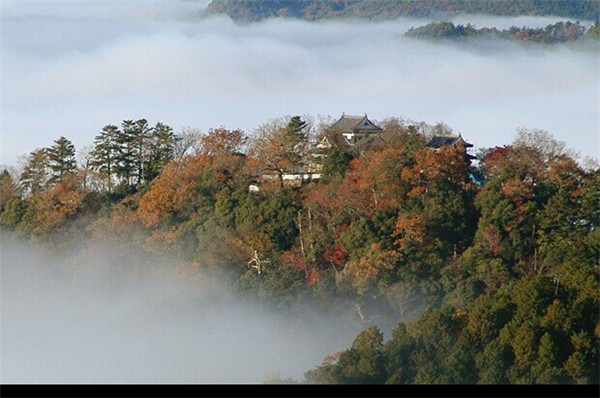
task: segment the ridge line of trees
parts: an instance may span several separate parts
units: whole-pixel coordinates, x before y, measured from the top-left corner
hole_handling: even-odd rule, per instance
[[[577,22],[574,23],[570,21],[564,22],[561,21],[554,24],[550,24],[543,28],[518,27],[514,26],[507,29],[501,30],[494,28],[483,28],[477,29],[474,25],[470,24],[464,25],[460,24],[456,25],[451,22],[433,22],[423,26],[409,29],[404,35],[408,37],[416,38],[435,39],[451,39],[455,40],[459,39],[486,38],[500,38],[531,42],[552,44],[557,43],[574,42],[583,39],[600,39],[600,25],[598,21],[592,26],[586,30],[585,26]]]

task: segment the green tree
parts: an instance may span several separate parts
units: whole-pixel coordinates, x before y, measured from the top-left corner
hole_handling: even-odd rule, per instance
[[[350,255],[351,259],[358,261],[365,255],[371,246],[371,244],[376,242],[377,238],[375,229],[373,223],[370,219],[362,217],[351,224],[349,228],[340,234],[339,242],[341,243],[346,252]]]
[[[593,340],[584,330],[571,335],[571,343],[574,347],[574,351],[569,357],[565,363],[564,367],[569,376],[578,384],[583,384],[598,383],[598,350],[597,339],[595,345]]]
[[[438,309],[428,309],[417,321],[414,328],[414,337],[418,348],[411,353],[411,360],[415,369],[414,383],[425,384],[435,384],[456,382],[448,368],[452,364],[463,364],[466,358],[460,358],[460,354],[456,353],[453,355],[457,338],[464,327],[465,322],[464,318],[457,316],[455,308],[448,306]]]
[[[594,25],[589,28],[584,37],[590,39],[600,40],[600,20],[596,19]]]
[[[17,197],[8,201],[0,214],[0,225],[8,229],[13,230],[22,236],[28,237],[36,226],[36,219],[37,213],[34,201],[30,197],[23,199]]]
[[[95,137],[94,144],[94,148],[90,153],[92,158],[91,165],[92,167],[105,177],[107,190],[112,193],[113,189],[113,177],[117,172],[117,166],[119,150],[118,138],[121,133],[116,125],[105,125],[100,134]]]
[[[547,384],[561,382],[563,383],[567,381],[562,375],[562,371],[559,367],[561,365],[558,354],[559,348],[550,334],[546,332],[542,336],[539,343],[537,360],[532,367],[532,371],[536,378],[535,383]]]
[[[138,149],[144,144],[144,139],[141,135],[140,125],[135,120],[124,120],[121,124],[121,130],[116,137],[117,150],[116,163],[116,174],[120,179],[122,184],[128,187],[132,186],[137,173],[139,173],[141,167],[140,159],[143,153]]]
[[[500,331],[513,316],[514,306],[504,292],[499,292],[495,294],[485,294],[479,297],[470,305],[467,329],[474,336],[473,343],[480,350],[497,337]]]
[[[243,245],[249,256],[255,249],[263,256],[274,254],[278,251],[285,251],[292,247],[298,234],[298,229],[295,221],[299,207],[292,194],[283,193],[271,194],[260,194],[250,193],[245,190],[238,190],[230,193],[225,189],[218,196],[215,206],[216,216],[221,225],[232,228],[241,239],[237,243]]]
[[[500,341],[497,337],[487,344],[480,353],[476,355],[476,365],[478,372],[478,382],[484,384],[508,384],[507,371],[512,363],[512,352],[509,345]]]
[[[49,182],[52,183],[62,182],[65,176],[66,175],[74,173],[76,170],[75,147],[66,137],[62,136],[60,138],[54,141],[54,145],[47,149],[49,166],[52,172]]]
[[[335,149],[332,153],[327,156],[323,164],[321,172],[322,181],[326,182],[332,177],[343,177],[350,164],[352,157],[345,152]]]
[[[151,181],[159,175],[160,173],[169,162],[174,159],[175,151],[175,147],[178,137],[174,134],[173,129],[169,126],[158,121],[155,126],[151,129],[151,133],[149,147],[149,153],[144,160],[144,172],[142,176],[143,180],[147,182]]]
[[[474,384],[478,379],[477,374],[473,371],[475,368],[475,358],[476,350],[472,343],[473,337],[469,332],[463,329],[458,336],[457,341],[443,358],[443,362],[445,370],[444,373],[447,378],[447,382],[451,384]]]
[[[13,177],[11,173],[5,168],[0,174],[0,212],[4,209],[7,203],[11,200],[20,196],[20,189],[17,181]]]
[[[6,228],[14,230],[21,221],[25,213],[27,207],[27,203],[23,199],[19,198],[12,198],[2,205],[2,211],[0,214],[0,224]]]
[[[136,184],[138,186],[142,185],[147,174],[150,160],[152,157],[151,148],[152,150],[152,135],[153,129],[148,124],[147,119],[140,119],[135,122],[133,131],[132,132],[132,138],[134,146],[133,157],[134,161]]]
[[[477,197],[475,203],[481,214],[477,226],[475,237],[475,246],[487,258],[501,259],[508,267],[508,272],[513,272],[517,264],[524,264],[532,258],[535,254],[536,213],[543,199],[538,192],[541,183],[534,184],[532,178],[524,178],[515,170],[507,167],[486,183]]]
[[[402,169],[402,182],[405,186],[403,190],[405,197],[401,204],[396,223],[395,243],[404,260],[405,269],[419,279],[431,278],[438,274],[444,263],[450,256],[455,257],[471,243],[476,214],[473,202],[475,188],[469,176],[470,168],[469,160],[465,156],[464,149],[447,147],[435,152],[428,148],[423,148],[416,153],[416,160],[413,166]]]
[[[386,359],[386,374],[389,376],[385,383],[400,384],[407,384],[411,382],[414,376],[414,369],[410,361],[410,354],[415,348],[415,344],[413,339],[408,331],[406,323],[400,322],[393,331],[390,339],[382,349]]]
[[[306,278],[305,270],[291,267],[287,264],[281,264],[276,267],[268,267],[264,275],[265,279],[265,286],[269,306],[280,311],[284,311],[289,310],[297,306],[298,302],[302,298],[298,296],[306,286],[305,282]],[[256,272],[253,268],[248,272]]]
[[[381,383],[386,379],[384,358],[382,350],[383,346],[383,335],[378,328],[373,326],[359,334],[353,342],[350,351],[352,354],[356,354],[357,360],[344,374],[352,383]]]
[[[600,223],[600,179],[598,171],[587,174],[572,159],[564,158],[552,164],[549,170],[549,177],[546,184],[550,193],[550,197],[542,210],[537,213],[539,254],[545,264],[553,269],[570,257],[575,257],[585,261],[593,262],[600,255],[598,243],[594,244],[594,236]]]
[[[382,384],[387,378],[385,364],[385,358],[383,352],[383,335],[377,327],[371,327],[358,334],[352,344],[351,348],[341,353],[336,363],[326,363],[314,370],[306,373],[305,376],[308,382],[317,383],[338,383],[361,384]]]
[[[304,130],[307,126],[307,122],[302,120],[300,116],[292,116],[287,124],[287,128],[290,134],[294,136],[294,140],[299,143],[303,143],[307,138],[306,132]]]

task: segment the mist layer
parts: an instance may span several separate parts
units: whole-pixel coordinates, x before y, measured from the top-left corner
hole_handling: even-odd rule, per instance
[[[204,2],[173,2],[152,2],[148,8],[136,2],[110,3],[90,2],[55,4],[8,2],[2,8],[3,82],[2,163],[15,164],[17,156],[50,143],[60,135],[68,136],[78,149],[89,144],[104,125],[127,119],[144,118],[161,121],[178,129],[190,126],[206,131],[214,127],[241,128],[249,132],[271,118],[292,114],[331,115],[368,113],[373,121],[397,116],[430,123],[445,122],[479,148],[510,143],[519,127],[545,129],[584,156],[598,157],[600,150],[598,132],[598,103],[599,62],[597,46],[577,45],[539,46],[499,41],[476,41],[468,44],[434,43],[406,38],[401,35],[412,26],[419,26],[429,21],[402,19],[377,23],[356,21],[334,21],[314,23],[275,19],[248,25],[237,25],[226,17],[199,18]],[[548,18],[500,18],[456,16],[455,22],[466,23],[473,19],[477,27],[522,25],[541,26],[553,22]]]

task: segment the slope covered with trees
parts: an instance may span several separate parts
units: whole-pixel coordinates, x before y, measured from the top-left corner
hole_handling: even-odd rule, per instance
[[[213,0],[206,9],[206,14],[226,14],[236,21],[245,22],[257,21],[273,17],[283,17],[313,20],[343,18],[362,18],[376,20],[392,19],[400,17],[425,17],[450,16],[462,14],[481,14],[503,16],[529,15],[534,16],[555,16],[583,20],[597,20],[600,10],[598,2],[591,0],[509,0],[418,0],[337,0],[333,1],[317,0],[263,0],[259,1],[247,0]]]
[[[587,28],[578,22],[574,23],[567,21],[548,25],[544,28],[512,27],[508,29],[500,30],[493,28],[483,28],[477,29],[472,24],[462,25],[455,25],[450,22],[435,22],[419,27],[409,29],[405,34],[407,37],[438,40],[441,39],[450,39],[454,40],[461,39],[484,38],[497,38],[518,40],[528,42],[552,44],[559,43],[574,42],[581,39],[599,39],[598,33],[600,26],[597,22],[593,27]]]
[[[600,264],[600,168],[581,168],[564,145],[542,130],[521,130],[513,143],[481,151],[478,163],[471,162],[460,145],[433,149],[425,145],[431,134],[451,134],[451,128],[392,119],[381,122],[387,145],[352,157],[334,150],[323,165],[323,179],[293,188],[283,183],[282,173],[300,167],[321,132],[308,117],[291,117],[266,122],[251,137],[241,130],[213,129],[202,135],[190,130],[177,134],[161,122],[151,127],[145,119],[123,121],[120,127],[110,124],[100,130],[90,151],[80,153],[78,166],[74,167],[73,145],[63,136],[50,147],[35,150],[25,157],[20,173],[4,170],[0,175],[0,227],[24,238],[57,249],[84,250],[87,245],[108,243],[115,253],[136,251],[142,258],[176,258],[174,270],[192,283],[208,267],[225,270],[232,276],[238,296],[289,314],[321,310],[335,317],[353,318],[361,332],[349,349],[326,358],[321,366],[307,372],[305,382],[330,383],[598,383],[600,337],[598,272]],[[248,186],[266,174],[257,193]]]

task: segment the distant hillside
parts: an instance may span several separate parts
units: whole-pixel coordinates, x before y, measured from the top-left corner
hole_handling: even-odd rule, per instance
[[[476,29],[472,24],[462,25],[455,25],[450,22],[433,22],[417,28],[412,28],[405,33],[405,36],[414,38],[435,40],[448,39],[455,40],[482,37],[512,39],[516,40],[551,44],[573,42],[583,38],[593,39],[597,40],[600,39],[600,24],[597,23],[586,31],[586,27],[578,22],[574,23],[567,21],[566,23],[561,21],[554,24],[550,24],[543,28],[516,27],[514,26],[508,29],[500,30],[493,28],[486,28]]]
[[[593,0],[213,0],[206,9],[207,14],[225,13],[237,22],[250,22],[272,17],[284,17],[310,20],[345,18],[362,18],[376,20],[393,19],[401,16],[416,17],[444,16],[462,14],[482,14],[504,16],[528,15],[535,16],[556,16],[581,20],[597,20],[600,9],[600,2]]]

